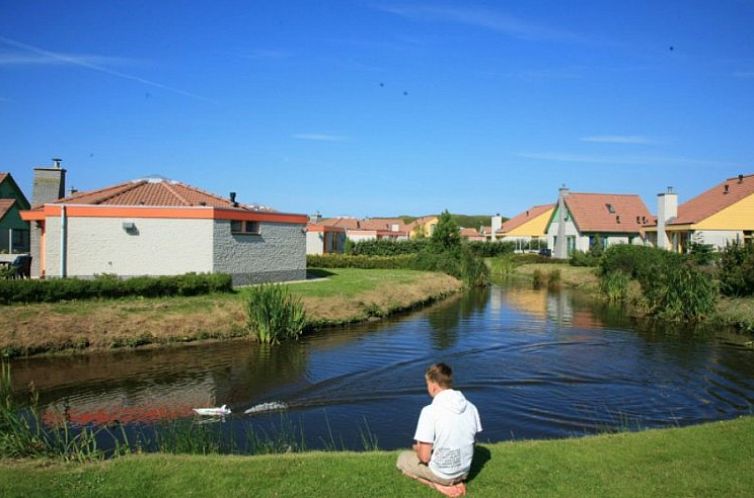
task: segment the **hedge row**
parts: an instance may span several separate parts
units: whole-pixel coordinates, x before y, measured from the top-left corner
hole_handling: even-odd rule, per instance
[[[349,254],[354,255],[377,256],[391,256],[407,254],[415,254],[427,248],[430,243],[430,239],[416,239],[399,241],[388,239],[378,239],[361,241],[353,243],[350,248]]]
[[[516,248],[516,244],[513,242],[491,241],[470,241],[466,243],[468,248],[473,255],[480,257],[494,257],[509,254],[513,254]]]
[[[233,292],[231,276],[226,274],[204,274],[188,273],[183,275],[150,277],[142,276],[123,279],[110,275],[99,276],[88,280],[72,278],[41,280],[0,280],[0,304],[44,302],[54,302],[66,300],[104,298],[114,298],[130,296],[155,297],[174,296],[189,296],[205,294],[213,292]]]
[[[392,256],[343,255],[342,254],[329,254],[325,255],[307,255],[307,268],[348,268],[371,269],[414,269],[416,264],[417,255],[411,254]]]

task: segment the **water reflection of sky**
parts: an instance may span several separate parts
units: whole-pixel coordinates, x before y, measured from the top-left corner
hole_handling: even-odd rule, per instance
[[[20,394],[30,380],[36,384],[49,422],[64,413],[73,423],[142,422],[191,417],[191,407],[229,404],[235,413],[222,426],[238,432],[253,427],[271,430],[281,419],[281,413],[241,416],[244,409],[266,401],[284,401],[291,408],[283,415],[302,427],[311,448],[338,436],[346,447],[360,448],[360,431],[366,426],[385,449],[408,445],[420,408],[429,402],[423,382],[423,371],[431,362],[446,361],[454,367],[458,385],[479,408],[484,422],[483,440],[569,436],[616,429],[690,424],[751,413],[754,396],[754,353],[739,336],[722,334],[698,335],[657,327],[636,328],[618,311],[585,302],[574,294],[494,287],[464,295],[397,319],[326,331],[305,338],[300,342],[273,347],[244,342],[204,344],[181,348],[71,357],[18,360],[13,363],[14,386]]]

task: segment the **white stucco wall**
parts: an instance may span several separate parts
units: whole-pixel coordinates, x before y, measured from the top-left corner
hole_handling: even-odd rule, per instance
[[[323,254],[324,250],[324,232],[306,232],[306,254],[319,255]]]
[[[706,230],[702,230],[698,231],[695,231],[691,239],[694,242],[704,244],[711,244],[719,250],[724,249],[728,243],[732,243],[738,240],[739,241],[743,242],[744,238],[744,234],[743,231],[728,231]]]
[[[243,284],[272,281],[298,280],[306,278],[306,237],[304,224],[291,224],[260,222],[260,235],[242,234],[231,234],[230,221],[218,220],[214,222],[214,248],[213,271],[232,274],[234,284]]]
[[[575,249],[581,251],[585,252],[590,250],[590,235],[596,235],[592,233],[580,234],[572,220],[565,221],[566,232],[566,236],[572,236],[576,237],[575,242],[576,242]],[[625,234],[604,234],[598,234],[603,237],[606,242],[607,247],[618,244],[628,244],[631,238]],[[558,220],[552,222],[546,235],[548,247],[553,248],[558,231]],[[642,245],[645,243],[637,233],[630,242],[635,245]]]
[[[190,272],[212,272],[212,220],[161,219],[147,218],[75,218],[67,218],[67,276],[90,277],[97,274],[116,274],[120,276],[151,275],[172,275]],[[52,277],[60,276],[60,217],[46,219],[46,275]],[[123,222],[133,222],[136,228],[131,234],[123,228]]]

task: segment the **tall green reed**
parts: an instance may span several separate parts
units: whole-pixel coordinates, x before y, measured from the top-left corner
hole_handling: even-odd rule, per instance
[[[277,344],[283,340],[298,339],[302,333],[307,323],[305,310],[300,298],[292,295],[287,286],[275,284],[263,284],[250,289],[247,300],[247,324],[249,328],[257,337],[260,342]]]

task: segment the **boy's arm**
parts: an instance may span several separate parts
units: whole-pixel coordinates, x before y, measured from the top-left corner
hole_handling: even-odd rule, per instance
[[[432,443],[428,443],[422,442],[417,441],[413,446],[419,460],[423,463],[428,464],[430,460],[433,446]]]

